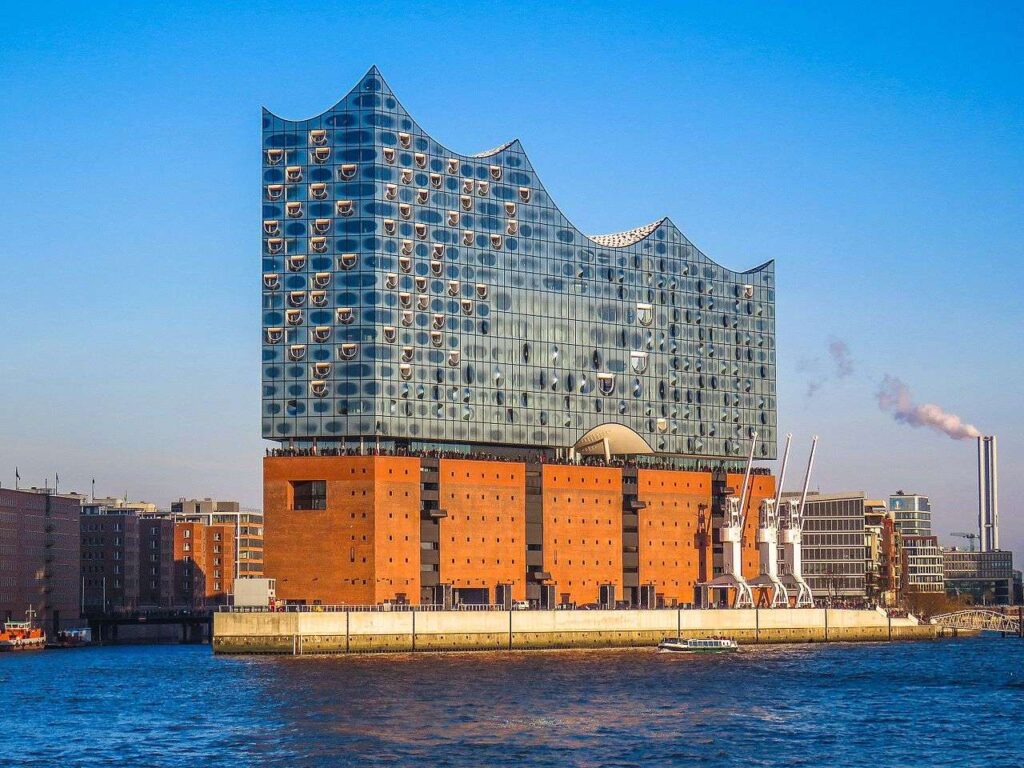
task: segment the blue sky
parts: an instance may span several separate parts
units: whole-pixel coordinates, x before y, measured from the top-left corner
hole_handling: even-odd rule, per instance
[[[874,397],[885,374],[900,377],[921,402],[933,402],[1000,437],[1003,539],[1024,554],[1024,526],[1015,511],[1024,494],[1021,266],[1024,262],[1024,9],[1015,4],[631,4],[613,3],[357,4],[323,3],[180,4],[164,8],[101,3],[9,9],[0,36],[0,170],[6,183],[0,215],[3,274],[0,481],[12,485],[15,464],[28,485],[60,473],[63,487],[132,494],[164,504],[180,495],[211,495],[260,504],[259,343],[259,107],[293,118],[316,114],[339,99],[374,62],[413,115],[443,144],[470,153],[519,137],[554,198],[585,232],[617,231],[669,215],[708,255],[735,269],[777,259],[781,432],[794,431],[802,458],[812,433],[822,436],[814,486],[882,495],[900,488],[932,494],[938,532],[972,530],[976,513],[975,446],[896,423]],[[837,377],[826,349],[833,339],[847,342],[855,372]]]

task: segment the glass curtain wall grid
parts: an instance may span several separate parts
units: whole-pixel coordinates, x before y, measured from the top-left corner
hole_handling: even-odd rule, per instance
[[[667,218],[627,232],[590,237],[579,232],[551,200],[517,140],[477,155],[458,154],[436,142],[408,115],[374,67],[337,105],[311,119],[294,121],[263,113],[263,437],[298,444],[358,438],[553,448],[574,446],[595,426],[620,423],[640,436],[653,453],[743,459],[756,429],[760,459],[776,458],[776,390],[774,262],[741,273],[726,269],[702,254]]]

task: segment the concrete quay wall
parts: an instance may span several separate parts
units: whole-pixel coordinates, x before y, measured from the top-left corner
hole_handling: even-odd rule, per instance
[[[815,609],[665,610],[581,611],[423,611],[369,612],[358,611],[218,613],[214,615],[213,648],[215,653],[251,654],[266,653],[303,655],[312,654],[637,647],[652,646],[665,637],[680,635],[690,638],[726,636],[745,644],[911,640],[936,638],[936,627],[918,622],[913,618],[891,618],[879,610]]]

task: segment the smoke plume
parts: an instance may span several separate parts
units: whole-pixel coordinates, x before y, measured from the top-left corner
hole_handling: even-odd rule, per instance
[[[854,373],[854,365],[849,348],[845,341],[838,339],[832,339],[829,344],[828,351],[836,367],[836,376],[839,378],[846,378]]]
[[[884,411],[891,413],[895,420],[913,427],[926,426],[945,434],[952,439],[960,440],[980,437],[980,431],[972,425],[964,422],[959,416],[945,412],[942,408],[934,404],[915,404],[907,386],[898,378],[886,375],[877,394],[877,400],[880,408]]]
[[[820,358],[801,361],[798,366],[799,370],[809,372],[820,371],[807,380],[806,397],[811,398],[831,380],[841,380],[852,376],[854,372],[854,362],[848,344],[840,339],[832,338],[828,345],[828,353],[833,366],[833,370],[820,374],[821,362]]]

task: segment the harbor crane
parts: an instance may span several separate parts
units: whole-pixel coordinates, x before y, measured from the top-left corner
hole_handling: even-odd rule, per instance
[[[749,585],[760,591],[758,605],[766,604],[770,607],[785,607],[789,605],[788,591],[779,577],[778,546],[779,538],[779,515],[781,495],[792,438],[792,433],[787,435],[775,497],[761,501],[759,512],[759,524],[757,532],[757,541],[760,565],[760,574],[754,579],[750,580]]]
[[[806,501],[818,436],[814,435],[812,442],[806,473],[799,501],[791,499],[787,500],[780,511],[779,519],[785,558],[789,571],[780,578],[789,591],[795,594],[797,607],[813,607],[813,597],[810,589],[802,575],[802,531]]]
[[[735,590],[734,608],[749,608],[754,607],[753,595],[750,586],[742,575],[742,541],[748,490],[758,435],[754,431],[741,492],[738,498],[733,493],[725,498],[724,515],[720,536],[723,549],[722,556],[722,574],[703,585],[709,589],[724,588]]]

